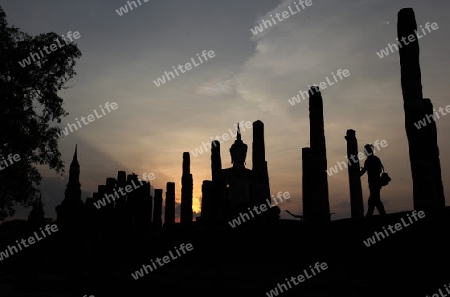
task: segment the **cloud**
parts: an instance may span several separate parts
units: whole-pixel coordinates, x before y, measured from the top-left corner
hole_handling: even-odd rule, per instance
[[[235,84],[236,80],[233,76],[233,73],[230,71],[222,71],[218,76],[204,83],[196,89],[195,93],[199,95],[209,96],[230,95],[235,94]]]

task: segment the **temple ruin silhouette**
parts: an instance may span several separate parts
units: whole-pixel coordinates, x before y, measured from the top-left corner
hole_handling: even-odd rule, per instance
[[[211,141],[211,179],[201,181],[201,215],[195,218],[192,206],[195,171],[191,173],[191,160],[189,152],[183,152],[181,156],[181,202],[177,203],[175,181],[166,181],[166,189],[152,189],[149,181],[140,180],[137,174],[118,171],[116,177],[108,176],[92,195],[83,202],[82,197],[77,144],[70,165],[69,178],[62,201],[56,208],[59,233],[46,242],[47,253],[42,247],[18,260],[19,265],[9,259],[7,263],[17,279],[24,279],[19,268],[24,262],[31,261],[35,267],[47,265],[52,272],[77,277],[87,274],[96,282],[109,284],[114,279],[130,279],[130,274],[153,256],[160,256],[180,242],[194,242],[193,258],[179,259],[172,267],[158,269],[154,274],[152,286],[142,285],[154,293],[157,287],[167,292],[185,282],[194,290],[198,290],[185,279],[192,281],[204,270],[207,277],[198,289],[209,289],[220,280],[225,280],[218,287],[220,292],[236,293],[230,289],[248,284],[251,289],[245,293],[250,296],[256,288],[273,287],[273,284],[310,265],[309,260],[322,257],[321,249],[331,249],[330,272],[340,263],[343,267],[323,282],[311,283],[314,289],[326,288],[332,295],[337,290],[343,296],[349,296],[335,279],[355,287],[360,296],[371,290],[382,291],[376,285],[368,288],[367,283],[387,275],[404,282],[424,284],[436,277],[436,271],[429,268],[431,262],[447,261],[443,257],[448,251],[445,239],[431,239],[427,228],[419,229],[412,235],[406,231],[394,241],[400,246],[395,253],[380,254],[375,246],[368,253],[360,241],[388,223],[394,223],[409,212],[390,214],[385,218],[364,219],[364,205],[359,162],[349,162],[348,171],[351,217],[334,223],[331,219],[330,196],[328,184],[323,94],[316,85],[309,90],[310,145],[297,153],[302,157],[301,178],[303,214],[294,216],[302,221],[279,219],[279,207],[265,213],[245,223],[246,228],[233,231],[226,222],[271,199],[270,181],[277,177],[273,172],[269,180],[269,168],[265,148],[265,125],[260,119],[253,122],[252,156],[252,168],[246,168],[248,146],[244,141],[237,124],[236,139],[229,149],[231,167],[224,167],[221,156],[221,145],[219,141]],[[437,139],[437,130],[434,122],[421,129],[415,128],[414,123],[434,113],[430,99],[423,98],[422,92],[418,37],[414,34],[417,27],[413,9],[408,8],[398,11],[398,39],[414,35],[416,40],[400,49],[401,84],[405,115],[405,127],[408,140],[413,184],[414,210],[425,210],[428,215],[446,211]],[[30,231],[47,223],[41,197],[34,201],[28,220]],[[348,128],[341,144],[346,145],[347,159],[359,154],[356,130]],[[404,268],[404,274],[396,275],[394,269],[386,269],[391,262]],[[362,262],[361,253],[367,254],[376,270]],[[448,223],[448,215],[446,221],[436,219],[435,229]],[[14,242],[10,233],[1,243]],[[421,268],[428,273],[407,274]],[[402,251],[409,250],[415,255],[412,259]],[[232,276],[240,279],[227,282]],[[133,189],[124,194],[121,189]],[[345,273],[352,277],[339,278]],[[179,223],[175,220],[179,209]],[[85,284],[77,279],[77,285]]]
[[[221,156],[221,143],[215,140],[211,142],[211,179],[202,181],[201,216],[194,219],[192,205],[194,180],[190,168],[191,161],[189,152],[184,152],[182,156],[180,222],[175,221],[176,200],[175,193],[175,182],[167,182],[164,200],[163,189],[154,189],[154,196],[150,195],[150,182],[138,180],[137,174],[128,174],[124,171],[118,171],[117,178],[107,177],[104,185],[99,185],[97,191],[83,203],[81,199],[80,168],[77,155],[77,146],[70,166],[69,179],[65,193],[65,198],[57,208],[57,221],[63,231],[79,235],[71,238],[73,242],[80,242],[80,229],[89,226],[89,235],[86,239],[93,255],[113,242],[112,238],[119,235],[137,245],[148,244],[152,239],[160,238],[164,230],[170,230],[178,226],[189,226],[195,223],[205,226],[223,226],[230,220],[267,200],[271,201],[268,166],[265,151],[264,123],[258,120],[253,123],[252,156],[252,169],[245,168],[248,146],[243,142],[238,123],[236,138],[229,150],[232,167],[224,168]],[[415,31],[417,27],[413,9],[407,8],[398,11],[398,39],[412,35],[416,36],[415,41],[406,46],[400,48],[401,87],[403,94],[405,117],[405,128],[408,139],[413,183],[414,209],[430,211],[442,210],[445,206],[437,140],[436,124],[434,122],[419,130],[412,124],[433,112],[431,101],[423,98],[419,60],[419,45]],[[302,147],[302,194],[303,212],[301,216],[303,224],[329,223],[331,215],[329,201],[325,128],[322,94],[317,86],[313,86],[309,91],[310,147]],[[349,162],[348,173],[350,196],[351,218],[359,219],[364,217],[364,203],[360,176],[359,175],[360,165],[359,161]],[[135,186],[139,183],[143,185],[129,193],[100,209],[95,209],[94,204],[120,187]],[[348,129],[345,136],[348,158],[358,155],[358,146],[355,129]],[[263,226],[273,221],[268,211],[248,225]],[[79,224],[79,216],[86,217],[86,224]],[[30,218],[39,222],[35,215],[41,213],[34,211]],[[97,258],[102,263],[103,251]],[[162,218],[164,205],[164,224]]]

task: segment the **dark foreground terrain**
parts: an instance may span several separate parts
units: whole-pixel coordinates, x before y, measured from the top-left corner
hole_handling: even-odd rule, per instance
[[[449,239],[450,211],[439,214],[429,214],[413,223],[407,220],[409,212],[390,214],[386,218],[374,217],[370,219],[333,221],[327,226],[307,226],[298,221],[280,220],[274,226],[260,230],[252,229],[250,225],[242,225],[235,228],[207,229],[195,224],[189,229],[176,228],[162,233],[158,244],[143,250],[143,255],[133,255],[128,252],[115,252],[109,263],[95,266],[86,266],[80,271],[70,269],[74,259],[79,259],[75,252],[67,253],[55,251],[59,238],[55,237],[41,246],[35,245],[0,262],[0,296],[162,296],[176,294],[187,296],[270,296],[322,296],[425,296],[439,293],[440,288],[445,295],[445,285],[450,285],[450,243]],[[136,280],[130,274],[148,264],[180,247],[181,243],[192,243],[193,249]],[[402,229],[379,240],[367,247],[364,241],[373,236],[375,231],[383,232],[383,227],[402,223]],[[304,274],[304,268],[311,277],[296,285],[291,280],[289,289],[286,279]],[[309,266],[313,266],[316,262],[325,263],[327,268],[312,276]],[[2,240],[1,251],[8,245]],[[9,233],[3,239],[13,236]],[[55,254],[61,254],[54,260]]]

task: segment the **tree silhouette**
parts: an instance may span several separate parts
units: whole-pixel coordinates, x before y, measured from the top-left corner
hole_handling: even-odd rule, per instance
[[[59,36],[55,33],[44,33],[33,37],[13,26],[8,26],[4,10],[0,5],[0,179],[0,221],[14,214],[14,203],[24,206],[29,206],[38,192],[35,185],[39,185],[42,178],[36,166],[45,165],[59,173],[64,172],[64,167],[58,147],[58,134],[61,130],[57,124],[61,122],[61,118],[69,114],[62,108],[63,100],[56,92],[67,88],[66,84],[69,79],[76,75],[74,68],[76,60],[81,57],[81,53],[76,45],[72,43],[66,44],[62,39],[58,40],[63,46],[49,53],[45,53],[44,46],[48,47],[56,43]],[[6,159],[10,154],[19,156],[20,160],[12,164]],[[30,56],[33,52],[36,60],[26,65],[22,61]]]

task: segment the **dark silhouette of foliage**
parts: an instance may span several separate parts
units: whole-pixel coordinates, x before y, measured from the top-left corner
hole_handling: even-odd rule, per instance
[[[58,134],[61,130],[57,124],[61,122],[61,118],[68,115],[62,106],[63,100],[57,93],[61,90],[66,88],[67,81],[76,75],[74,68],[76,60],[81,57],[81,53],[77,46],[72,43],[66,44],[60,39],[63,46],[48,54],[43,51],[43,47],[56,43],[56,39],[61,37],[54,33],[45,33],[33,37],[13,26],[8,26],[4,10],[0,6],[0,166],[5,167],[4,160],[11,154],[20,156],[20,161],[0,170],[0,220],[14,214],[14,203],[24,206],[29,206],[38,193],[36,186],[40,184],[42,178],[37,168],[40,165],[45,165],[59,173],[64,172],[64,166],[58,147]],[[18,62],[29,57],[32,52],[38,54],[41,49],[44,53],[37,61],[33,61],[24,67]]]

